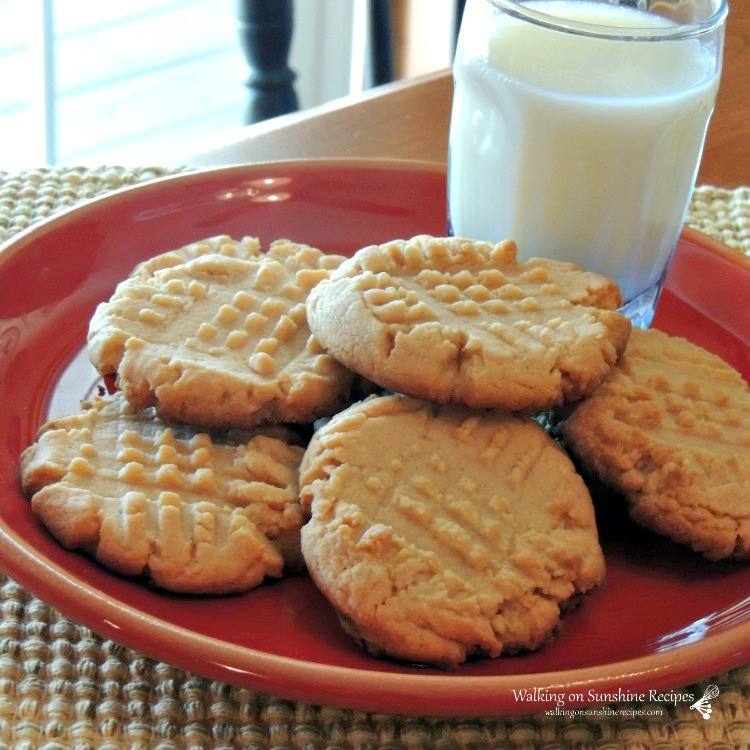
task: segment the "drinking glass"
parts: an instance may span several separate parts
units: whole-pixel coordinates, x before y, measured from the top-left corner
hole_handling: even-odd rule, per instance
[[[571,261],[612,278],[621,286],[625,312],[637,326],[648,327],[685,219],[721,74],[727,0],[467,0],[454,65],[454,95],[449,144],[449,231],[455,235],[490,241],[515,240],[521,260],[535,255]]]

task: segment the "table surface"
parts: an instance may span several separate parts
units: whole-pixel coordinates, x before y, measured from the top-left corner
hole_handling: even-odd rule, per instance
[[[193,151],[180,154],[179,162],[198,166],[216,166],[251,162],[320,157],[369,157],[425,160],[445,163],[453,84],[449,69],[427,75],[375,88],[363,95],[341,99],[326,105],[218,135]],[[750,3],[745,0],[733,0],[727,22],[723,74],[715,111],[711,121],[697,183],[730,188],[750,184],[750,160],[747,153],[750,134]]]

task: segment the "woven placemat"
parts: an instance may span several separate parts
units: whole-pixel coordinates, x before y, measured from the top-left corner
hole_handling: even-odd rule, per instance
[[[545,715],[467,719],[413,717],[357,712],[290,701],[203,678],[121,646],[68,619],[0,573],[0,750],[123,750],[284,749],[419,750],[490,749],[669,750],[750,748],[750,664],[681,689],[700,696],[710,683],[720,688],[708,720],[684,703],[615,703],[596,715]],[[0,174],[0,241],[61,209],[106,192],[188,169],[106,167],[101,169],[53,168]],[[750,256],[750,188],[726,190],[701,185],[695,192],[687,223]]]

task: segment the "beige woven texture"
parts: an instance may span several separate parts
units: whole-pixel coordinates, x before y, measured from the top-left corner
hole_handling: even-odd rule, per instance
[[[708,721],[684,704],[617,704],[605,716],[533,716],[472,719],[436,719],[357,712],[293,702],[212,681],[149,658],[103,638],[40,601],[15,582],[0,574],[0,750],[131,750],[276,749],[313,750],[328,748],[359,750],[479,749],[676,750],[750,748],[750,664],[680,690],[700,695],[710,682],[720,687]],[[107,168],[93,169],[59,168],[0,174],[0,241],[57,211],[104,192],[184,170]],[[750,255],[750,189],[725,190],[699,186],[691,204],[689,224]]]

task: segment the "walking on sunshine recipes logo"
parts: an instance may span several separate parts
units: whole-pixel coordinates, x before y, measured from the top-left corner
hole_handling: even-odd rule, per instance
[[[702,695],[691,692],[649,690],[645,692],[634,692],[618,689],[613,692],[601,692],[591,688],[585,692],[568,692],[548,688],[512,689],[513,698],[517,703],[530,703],[529,712],[538,711],[540,706],[549,705],[548,709],[543,709],[546,715],[571,716],[603,716],[607,715],[648,716],[664,715],[667,705],[688,705],[689,710],[698,712],[706,721],[710,718],[713,710],[712,702],[719,694],[719,688],[712,684],[707,687]]]

